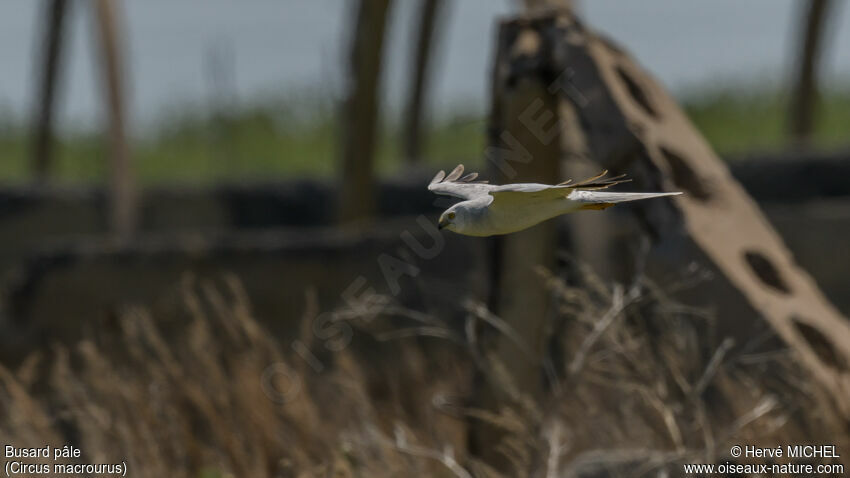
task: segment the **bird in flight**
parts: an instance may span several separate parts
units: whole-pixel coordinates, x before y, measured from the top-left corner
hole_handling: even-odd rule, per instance
[[[471,173],[463,176],[464,166],[459,164],[448,176],[441,170],[429,184],[428,189],[436,194],[452,196],[464,199],[446,210],[439,218],[438,228],[470,236],[488,236],[506,234],[522,230],[559,215],[584,210],[601,210],[622,202],[677,195],[682,192],[644,193],[625,193],[601,191],[614,185],[630,181],[623,175],[605,178],[607,171],[578,183],[573,183],[569,180],[555,185],[523,183],[500,185],[491,185],[484,181],[475,181],[478,173]]]

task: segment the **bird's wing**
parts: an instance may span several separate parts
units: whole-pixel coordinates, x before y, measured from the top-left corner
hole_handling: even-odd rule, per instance
[[[625,202],[669,196],[673,196],[683,194],[679,192],[647,193],[625,192],[627,193],[610,192],[604,192],[588,190],[579,190],[571,193],[568,197],[568,199],[582,204],[582,209],[604,209],[615,204]]]
[[[539,202],[555,199],[564,198],[569,195],[572,189],[571,187],[562,185],[552,185],[533,183],[518,183],[494,187],[489,193],[493,198],[493,205],[501,205],[507,203],[516,204],[520,203]]]
[[[447,175],[441,169],[432,180],[428,187],[429,190],[437,194],[452,196],[468,200],[485,195],[496,186],[488,185],[486,181],[474,181],[478,175],[477,173],[472,173],[462,176],[464,169],[462,164],[456,167],[452,172]]]
[[[630,181],[629,179],[623,179],[625,175],[602,179],[607,173],[607,169],[598,175],[574,184],[570,180],[554,185],[531,183],[519,183],[493,187],[489,192],[494,198],[494,205],[508,202],[516,204],[522,202],[540,202],[555,199],[565,198],[575,191],[593,191],[607,188],[614,185]]]

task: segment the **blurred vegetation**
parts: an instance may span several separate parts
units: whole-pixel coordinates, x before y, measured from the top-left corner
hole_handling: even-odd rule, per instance
[[[788,145],[787,116],[789,109],[789,95],[770,88],[759,89],[756,84],[745,89],[719,89],[685,97],[684,104],[688,115],[719,154],[781,150]],[[850,147],[850,89],[831,88],[825,92],[819,103],[813,147],[826,150]]]
[[[134,142],[133,149],[139,180],[143,183],[185,182],[202,183],[220,180],[272,179],[296,175],[318,177],[333,175],[337,160],[338,119],[333,105],[310,99],[269,101],[242,108],[226,114],[211,114],[203,108],[183,108],[178,114],[166,114],[158,126]],[[709,90],[701,89],[682,95],[682,101],[689,115],[720,154],[780,150],[787,146],[786,125],[788,97],[775,87],[744,86]],[[449,165],[462,161],[472,166],[480,162],[485,140],[486,118],[482,115],[458,113],[432,121],[425,138],[425,156],[436,164]],[[105,178],[104,150],[97,132],[64,133],[58,141],[54,178],[63,183],[100,181]],[[819,149],[832,149],[850,146],[848,127],[850,123],[850,89],[831,88],[823,96],[813,145]],[[0,182],[21,183],[28,180],[28,137],[23,122],[7,117],[0,120]],[[378,148],[378,168],[386,175],[401,166],[400,121],[386,117]]]

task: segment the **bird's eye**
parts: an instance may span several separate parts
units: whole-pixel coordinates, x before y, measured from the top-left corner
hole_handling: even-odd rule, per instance
[[[450,212],[447,217],[448,217],[449,220],[454,220],[456,216],[457,215],[453,212]]]

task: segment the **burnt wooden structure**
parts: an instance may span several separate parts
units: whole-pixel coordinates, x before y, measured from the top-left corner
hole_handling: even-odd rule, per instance
[[[635,179],[633,190],[680,190],[686,193],[673,200],[646,201],[633,207],[650,238],[679,237],[711,262],[739,294],[797,354],[801,362],[828,392],[831,403],[850,419],[850,322],[828,301],[807,272],[800,268],[765,216],[664,88],[623,49],[589,28],[567,11],[513,18],[501,24],[494,75],[494,105],[490,147],[510,151],[495,159],[496,166],[515,165],[516,180],[545,178],[558,168],[557,159],[568,165],[577,158],[589,159],[616,174],[626,173]],[[511,254],[503,254],[498,273],[503,283],[494,305],[498,313],[514,325],[539,331],[545,318],[536,315],[542,303],[533,293],[520,304],[506,296],[517,276],[524,273],[524,266],[505,261]],[[545,238],[524,241],[523,251],[542,264],[550,262]],[[519,235],[506,240],[506,249],[526,239]],[[524,366],[515,366],[515,376],[527,380]],[[531,337],[526,337],[539,355],[544,352]],[[506,113],[505,103],[521,107]],[[531,230],[528,234],[546,234],[541,230]],[[522,171],[540,171],[525,176]],[[546,149],[534,150],[545,143]]]

